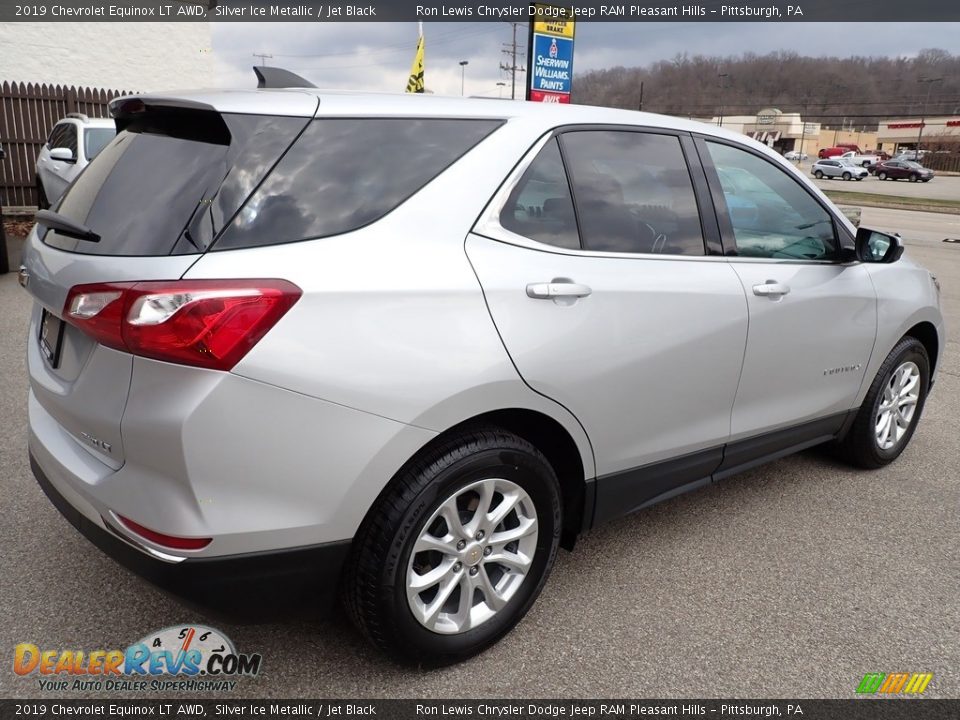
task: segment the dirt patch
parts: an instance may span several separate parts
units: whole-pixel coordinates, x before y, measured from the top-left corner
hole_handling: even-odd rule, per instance
[[[33,217],[26,217],[18,216],[16,217],[7,217],[3,218],[3,225],[5,233],[9,237],[25,237],[30,231],[34,223]]]

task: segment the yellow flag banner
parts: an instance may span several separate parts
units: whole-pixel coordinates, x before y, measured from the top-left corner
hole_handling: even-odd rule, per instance
[[[425,93],[424,78],[424,38],[422,34],[419,38],[416,51],[406,89],[407,93]]]

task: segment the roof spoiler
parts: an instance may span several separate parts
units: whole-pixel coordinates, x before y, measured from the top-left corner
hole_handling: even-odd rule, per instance
[[[317,86],[298,75],[282,68],[261,66],[254,66],[253,69],[258,79],[258,88],[274,89],[279,88],[316,88]]]

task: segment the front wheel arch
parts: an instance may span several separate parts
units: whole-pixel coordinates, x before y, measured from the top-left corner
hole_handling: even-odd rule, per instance
[[[927,353],[929,361],[931,380],[935,373],[939,350],[939,338],[936,329],[932,323],[924,321],[917,324],[910,328],[904,335],[904,337],[914,337],[923,345]]]

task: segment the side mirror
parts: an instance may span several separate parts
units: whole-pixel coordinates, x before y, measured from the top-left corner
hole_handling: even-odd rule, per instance
[[[893,263],[900,259],[904,252],[904,248],[901,238],[897,235],[892,235],[861,227],[857,230],[856,245],[857,258],[862,262],[879,263]]]
[[[56,148],[51,150],[49,154],[51,159],[54,160],[68,162],[76,162],[76,158],[73,152],[68,148]]]

